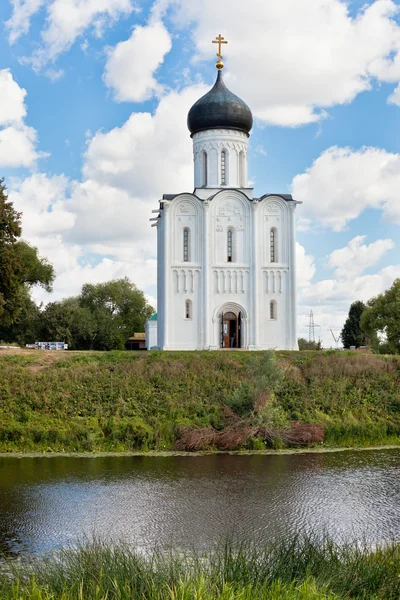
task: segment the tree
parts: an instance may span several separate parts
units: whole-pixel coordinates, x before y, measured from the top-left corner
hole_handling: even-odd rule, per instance
[[[7,196],[4,184],[4,179],[0,179],[0,317],[2,326],[14,323],[26,303],[26,294],[30,287],[37,284],[42,286],[50,292],[52,282],[54,278],[54,272],[52,266],[44,259],[39,257],[37,249],[20,240],[21,232],[21,214],[16,211]]]
[[[144,332],[145,322],[155,311],[148,303],[143,293],[128,278],[124,278],[100,284],[87,284],[83,286],[80,298],[80,305],[89,310],[96,322],[97,327],[93,335],[91,348],[96,349],[123,349],[128,338],[135,332]]]
[[[80,296],[68,298],[64,300],[48,304],[41,315],[40,337],[44,340],[66,341],[71,349],[85,350],[90,349],[101,350],[124,349],[127,339],[135,332],[143,332],[146,319],[155,311],[147,302],[143,293],[126,278],[99,284],[85,284]]]
[[[321,350],[321,342],[310,341],[304,338],[299,338],[298,341],[299,350]]]
[[[55,341],[63,341],[67,343],[70,349],[84,350],[92,348],[92,340],[96,327],[95,318],[88,309],[80,305],[80,297],[71,297],[61,301],[49,303],[41,314],[41,319],[40,336],[42,340]]]
[[[366,305],[361,301],[353,302],[350,307],[348,317],[345,322],[340,335],[344,347],[349,348],[352,346],[359,347],[365,345],[366,341],[365,334],[361,326],[361,317],[366,307]]]
[[[0,317],[0,340],[7,342],[16,342],[21,345],[28,343],[32,343],[39,339],[40,335],[41,314],[40,309],[31,298],[27,288],[23,288],[23,292],[20,297],[20,309],[15,319],[12,324],[6,324]]]
[[[373,340],[373,347],[378,350],[383,346],[388,353],[400,353],[400,279],[396,279],[390,289],[374,298],[369,301],[361,319],[361,326],[365,331]]]

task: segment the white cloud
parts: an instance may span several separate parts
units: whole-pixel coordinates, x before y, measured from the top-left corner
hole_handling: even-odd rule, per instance
[[[183,27],[193,27],[193,35],[201,60],[215,55],[216,46],[209,43],[220,30],[229,42],[223,49],[227,64],[226,78],[232,90],[248,102],[257,118],[269,123],[287,126],[296,126],[316,121],[325,116],[324,108],[350,102],[361,92],[371,88],[373,80],[398,82],[400,78],[400,28],[395,21],[400,7],[392,0],[375,0],[361,9],[355,17],[350,16],[347,2],[340,0],[286,0],[261,2],[257,0],[229,0],[194,2],[183,0],[173,0],[172,4],[177,7],[177,23]]]
[[[20,36],[26,34],[29,30],[31,17],[40,10],[44,3],[44,0],[10,0],[13,7],[12,17],[4,24],[10,30],[9,39],[10,45],[16,42]]]
[[[30,58],[25,58],[23,62],[32,65],[35,70],[41,70],[47,63],[55,60],[60,54],[69,49],[76,39],[84,33],[87,29],[92,28],[95,35],[101,37],[104,29],[122,16],[127,16],[134,10],[134,6],[130,0],[54,0],[48,4],[45,30],[41,31],[42,44],[33,54]]]
[[[128,193],[143,199],[152,199],[153,203],[159,199],[162,192],[172,192],[191,191],[193,187],[193,166],[191,142],[187,129],[186,120],[182,115],[186,115],[190,107],[205,91],[204,86],[198,85],[183,89],[180,93],[172,92],[162,98],[154,114],[146,113],[133,113],[123,126],[115,128],[107,133],[97,132],[91,140],[86,153],[83,172],[86,179],[93,179],[100,184],[122,189]]]
[[[104,78],[106,85],[114,90],[116,100],[121,101],[129,101],[140,102],[150,98],[153,94],[158,93],[162,90],[162,86],[154,79],[154,74],[171,48],[171,37],[161,21],[157,21],[145,26],[136,26],[128,40],[118,43],[114,48],[109,49],[105,69]]]
[[[11,182],[10,196],[18,210],[23,210],[23,235],[31,242],[53,263],[57,274],[52,297],[40,289],[35,291],[35,299],[47,301],[51,298],[59,298],[78,293],[82,284],[88,282],[105,281],[112,278],[126,276],[153,296],[156,279],[156,230],[150,227],[151,210],[158,207],[158,200],[164,192],[177,192],[193,190],[193,167],[191,141],[182,114],[186,114],[193,102],[205,92],[201,85],[187,88],[178,93],[171,92],[162,98],[154,114],[146,113],[134,113],[123,125],[108,132],[97,132],[89,141],[84,161],[82,182],[68,182],[64,176],[49,177],[44,174],[35,174],[25,179]]]
[[[297,286],[301,288],[308,286],[314,276],[316,271],[314,261],[314,256],[306,254],[305,248],[300,244],[296,241],[296,272]]]
[[[367,301],[390,287],[395,279],[400,277],[400,265],[392,265],[383,268],[376,273],[363,275],[364,271],[369,267],[376,265],[388,251],[395,247],[393,241],[388,239],[376,241],[368,245],[363,244],[366,236],[357,236],[348,242],[347,246],[335,250],[328,256],[327,261],[328,266],[334,269],[333,278],[311,282],[315,269],[312,257],[307,255],[301,246],[297,248],[298,271],[298,337],[308,337],[309,312],[313,310],[315,324],[320,326],[315,328],[316,340],[320,336],[325,347],[335,346],[330,327],[337,338],[347,316],[350,305],[357,300]],[[305,263],[309,266],[308,270],[300,267]]]
[[[400,106],[400,84],[398,84],[391,95],[389,96],[388,101],[390,104],[394,104],[398,106]]]
[[[330,267],[335,268],[335,275],[338,280],[351,280],[362,273],[368,268],[377,264],[386,253],[395,247],[394,242],[390,239],[380,239],[368,245],[361,243],[365,240],[366,236],[357,236],[350,241],[346,247],[333,251],[329,257],[328,263]]]
[[[399,200],[400,178],[400,155],[387,152],[383,149],[367,147],[355,151],[350,148],[331,147],[322,153],[304,173],[294,177],[292,184],[292,193],[296,199],[304,202],[300,211],[300,228],[307,229],[315,219],[323,225],[337,231],[343,230],[350,221],[356,219],[367,207],[382,210],[385,219],[394,223],[400,224],[400,204]]]
[[[47,156],[47,154],[37,152],[35,148],[37,141],[37,136],[36,132],[33,128],[23,125],[4,128],[0,130],[0,166],[12,168],[21,167],[32,167],[38,158]]]
[[[37,134],[35,129],[26,125],[24,121],[26,114],[25,100],[26,92],[14,79],[9,69],[4,69],[0,71],[0,167],[32,167],[38,158],[47,156],[45,153],[36,151],[37,139]]]
[[[25,98],[26,94],[26,90],[20,87],[16,81],[14,80],[10,69],[0,70],[0,126],[11,124],[21,123],[26,115]]]
[[[50,177],[42,173],[36,173],[24,179],[17,179],[13,181],[9,193],[9,199],[13,202],[16,209],[22,213],[22,224],[24,237],[31,239],[41,236],[45,237],[57,234],[73,227],[75,220],[75,214],[64,209],[64,202],[67,194],[68,180],[64,175]]]

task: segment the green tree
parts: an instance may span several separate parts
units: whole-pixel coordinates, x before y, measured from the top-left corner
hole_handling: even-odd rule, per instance
[[[128,278],[124,278],[99,284],[84,284],[80,298],[80,305],[89,310],[96,322],[97,327],[93,333],[92,348],[100,350],[123,349],[128,338],[135,332],[144,332],[145,322],[155,310],[148,304],[142,291],[137,288]]]
[[[4,183],[4,179],[0,179],[0,317],[2,326],[9,325],[15,322],[26,304],[26,294],[31,286],[38,284],[50,292],[52,282],[54,278],[54,272],[52,266],[44,259],[39,257],[37,249],[20,240],[21,232],[21,214],[15,210],[12,203],[8,199]]]
[[[367,306],[361,301],[353,302],[350,307],[348,317],[345,322],[340,335],[344,347],[349,348],[352,346],[359,347],[366,344],[365,332],[363,330],[361,326],[361,317]]]
[[[31,298],[27,288],[23,288],[23,292],[20,297],[20,309],[15,319],[12,324],[6,323],[0,318],[0,340],[7,342],[16,342],[21,345],[28,343],[33,343],[38,340],[40,336],[41,316],[40,309]]]
[[[299,350],[321,350],[321,342],[310,341],[304,338],[299,338],[298,341]]]
[[[392,353],[400,353],[400,279],[396,279],[391,288],[369,301],[361,319],[361,326],[366,333],[372,338],[372,344],[375,349]]]
[[[80,297],[71,297],[61,301],[49,303],[43,311],[41,315],[41,319],[40,338],[45,341],[63,341],[67,343],[70,349],[81,350],[90,349],[92,346],[92,340],[97,327],[95,319],[91,312],[80,304]]]

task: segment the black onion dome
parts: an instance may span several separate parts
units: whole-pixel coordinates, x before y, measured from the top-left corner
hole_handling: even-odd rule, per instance
[[[251,111],[247,104],[234,94],[228,90],[224,83],[221,71],[219,71],[216,81],[212,89],[197,101],[191,108],[188,113],[187,124],[191,135],[203,130],[223,128],[224,129],[232,129],[242,131],[248,135],[252,127],[253,119]]]

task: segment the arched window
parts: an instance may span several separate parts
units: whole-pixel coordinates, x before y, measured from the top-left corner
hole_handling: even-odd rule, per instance
[[[192,303],[190,300],[186,300],[185,303],[185,319],[191,319],[192,317]]]
[[[222,150],[221,155],[221,185],[226,185],[227,183],[226,163],[226,151],[224,150]]]
[[[239,186],[241,187],[245,187],[245,156],[243,151],[240,151],[239,156]]]
[[[203,153],[203,186],[207,186],[208,180],[208,161],[207,154],[204,150]]]
[[[276,228],[271,228],[270,233],[270,262],[274,262],[272,263],[278,262],[277,241],[277,232]]]
[[[230,228],[227,233],[227,262],[232,262],[233,260],[233,232]]]
[[[270,319],[272,320],[276,320],[277,318],[277,304],[275,300],[272,300],[270,303]]]
[[[190,259],[189,245],[190,243],[190,232],[188,228],[184,228],[183,233],[183,260],[187,263]]]

